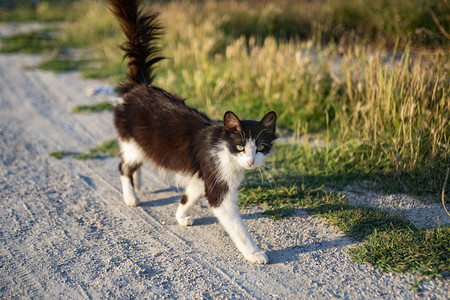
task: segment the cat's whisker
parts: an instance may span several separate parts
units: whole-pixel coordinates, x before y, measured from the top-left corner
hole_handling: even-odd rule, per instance
[[[286,177],[274,167],[267,164],[265,164],[261,165],[267,168],[269,168],[275,172],[276,174],[277,175],[282,179],[286,181],[290,186],[294,186],[293,185],[290,180]]]
[[[255,140],[258,140],[260,136],[264,131],[269,131],[266,129],[262,129],[258,135]]]
[[[268,171],[264,169],[260,169],[264,174],[269,182],[269,183],[272,189],[275,186],[273,185],[278,186],[278,184],[275,179]]]
[[[260,173],[261,183],[262,185],[264,181],[263,174],[263,170],[260,168],[258,168],[259,173]]]

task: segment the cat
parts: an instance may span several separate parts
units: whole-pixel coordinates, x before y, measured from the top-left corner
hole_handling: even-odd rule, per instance
[[[188,213],[189,209],[201,196],[205,196],[214,214],[244,257],[251,263],[264,264],[269,262],[267,255],[257,247],[242,220],[237,206],[238,196],[237,190],[243,178],[243,172],[261,166],[264,157],[271,152],[273,142],[276,138],[276,112],[270,111],[259,121],[241,120],[231,111],[226,112],[222,121],[214,121],[199,111],[186,105],[184,100],[154,85],[154,65],[163,58],[160,55],[161,49],[156,45],[163,28],[158,24],[157,13],[145,13],[139,0],[109,0],[110,9],[117,19],[126,37],[126,41],[121,47],[128,61],[129,72],[127,80],[119,86],[118,90],[122,99],[114,108],[114,122],[118,135],[121,162],[119,168],[124,200],[129,207],[139,205],[135,190],[140,184],[140,168],[143,163],[149,161],[158,169],[174,174],[183,179],[184,192],[176,212],[176,218],[179,224],[185,226],[193,225],[193,218]]]

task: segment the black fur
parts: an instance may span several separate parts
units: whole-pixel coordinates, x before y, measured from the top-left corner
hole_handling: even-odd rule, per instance
[[[162,27],[158,24],[156,19],[158,15],[157,13],[145,14],[140,6],[139,1],[117,0],[109,0],[111,10],[118,20],[127,40],[120,48],[125,52],[124,58],[128,58],[128,66],[129,68],[128,81],[122,84],[119,90],[121,94],[127,93],[136,83],[141,84],[148,85],[152,84],[154,78],[153,69],[154,64],[164,58],[160,54],[160,49],[156,44],[162,29]]]

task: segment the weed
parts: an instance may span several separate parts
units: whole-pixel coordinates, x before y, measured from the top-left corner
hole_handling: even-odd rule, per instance
[[[55,41],[56,29],[46,28],[46,29],[23,33],[7,37],[2,39],[2,43],[0,51],[4,53],[11,53],[18,52],[30,54],[33,53],[41,53],[47,51],[54,50],[59,44]]]
[[[42,70],[58,72],[65,72],[70,71],[77,70],[81,68],[87,64],[89,62],[82,60],[77,60],[69,58],[59,58],[58,57],[54,58],[48,59],[39,64],[37,67]]]
[[[375,232],[361,245],[350,250],[350,254],[354,260],[361,263],[365,262],[387,271],[399,272],[414,271],[424,276],[435,277],[442,277],[445,273],[447,277],[450,273],[450,258],[448,254],[450,251],[450,226],[422,230],[415,228],[397,228],[393,227],[389,232]]]
[[[105,102],[100,102],[96,104],[92,105],[80,105],[73,108],[72,112],[75,113],[88,113],[106,111],[111,111],[113,108],[113,104],[109,101],[103,101]]]
[[[76,152],[61,150],[59,151],[51,152],[50,155],[51,156],[59,160],[67,156],[73,156],[78,154]]]
[[[108,157],[114,157],[118,155],[119,151],[118,141],[116,139],[112,139],[104,142],[102,144],[95,147],[87,150],[83,153],[81,153],[70,151],[57,151],[50,153],[50,157],[51,156],[57,159],[61,159],[67,156],[69,156],[79,160],[96,159]]]
[[[81,160],[92,159],[108,157],[113,157],[118,155],[119,151],[118,141],[115,138],[111,140],[106,141],[100,145],[93,148],[89,149],[84,153],[75,156],[75,158]]]

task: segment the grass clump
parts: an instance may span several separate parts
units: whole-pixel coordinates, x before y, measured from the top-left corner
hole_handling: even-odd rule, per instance
[[[93,148],[88,149],[86,152],[75,156],[76,159],[83,160],[108,157],[113,157],[118,155],[119,151],[118,141],[116,139],[112,139],[104,142],[100,145]]]
[[[439,203],[445,176],[446,168],[449,164],[445,157],[441,158],[429,158],[425,159],[410,170],[400,169],[392,160],[392,153],[387,153],[378,148],[373,148],[368,145],[363,144],[358,139],[340,143],[333,141],[315,148],[311,143],[306,142],[296,145],[276,145],[273,156],[265,160],[267,176],[271,178],[280,177],[271,170],[276,169],[286,178],[289,182],[316,187],[326,186],[335,190],[344,190],[347,185],[354,184],[361,185],[365,189],[370,189],[387,193],[404,193],[427,197],[434,201]],[[449,190],[450,186],[448,181],[445,190],[446,196],[450,195]]]
[[[73,156],[78,154],[75,152],[63,150],[58,150],[60,151],[55,151],[50,153],[50,156],[55,158],[59,160],[63,158],[69,156]]]
[[[39,69],[47,71],[60,72],[66,72],[71,71],[78,70],[84,66],[88,63],[87,61],[71,59],[72,58],[64,58],[54,57],[56,58],[49,59],[44,61],[37,66]]]
[[[450,227],[446,226],[438,228],[421,230],[416,228],[393,228],[389,232],[377,231],[370,235],[366,241],[361,245],[351,249],[349,253],[354,260],[361,263],[369,263],[386,271],[401,272],[401,273],[414,271],[429,278],[449,276],[450,272],[450,233]]]
[[[98,146],[88,149],[84,153],[80,153],[76,152],[63,150],[61,151],[57,151],[50,153],[50,157],[51,156],[57,159],[61,159],[68,156],[72,157],[79,160],[96,159],[110,157],[114,157],[118,155],[119,151],[118,141],[116,139],[112,139],[104,142]]]
[[[57,31],[56,29],[46,28],[48,29],[39,30],[26,33],[23,33],[3,38],[0,50],[0,52],[5,53],[13,53],[18,52],[27,54],[44,53],[42,52],[53,50],[59,47],[59,43],[55,40],[55,36]]]
[[[109,101],[103,101],[105,102],[101,102],[91,105],[80,105],[73,108],[72,112],[75,113],[89,113],[105,111],[111,111],[113,108],[113,104]]]

